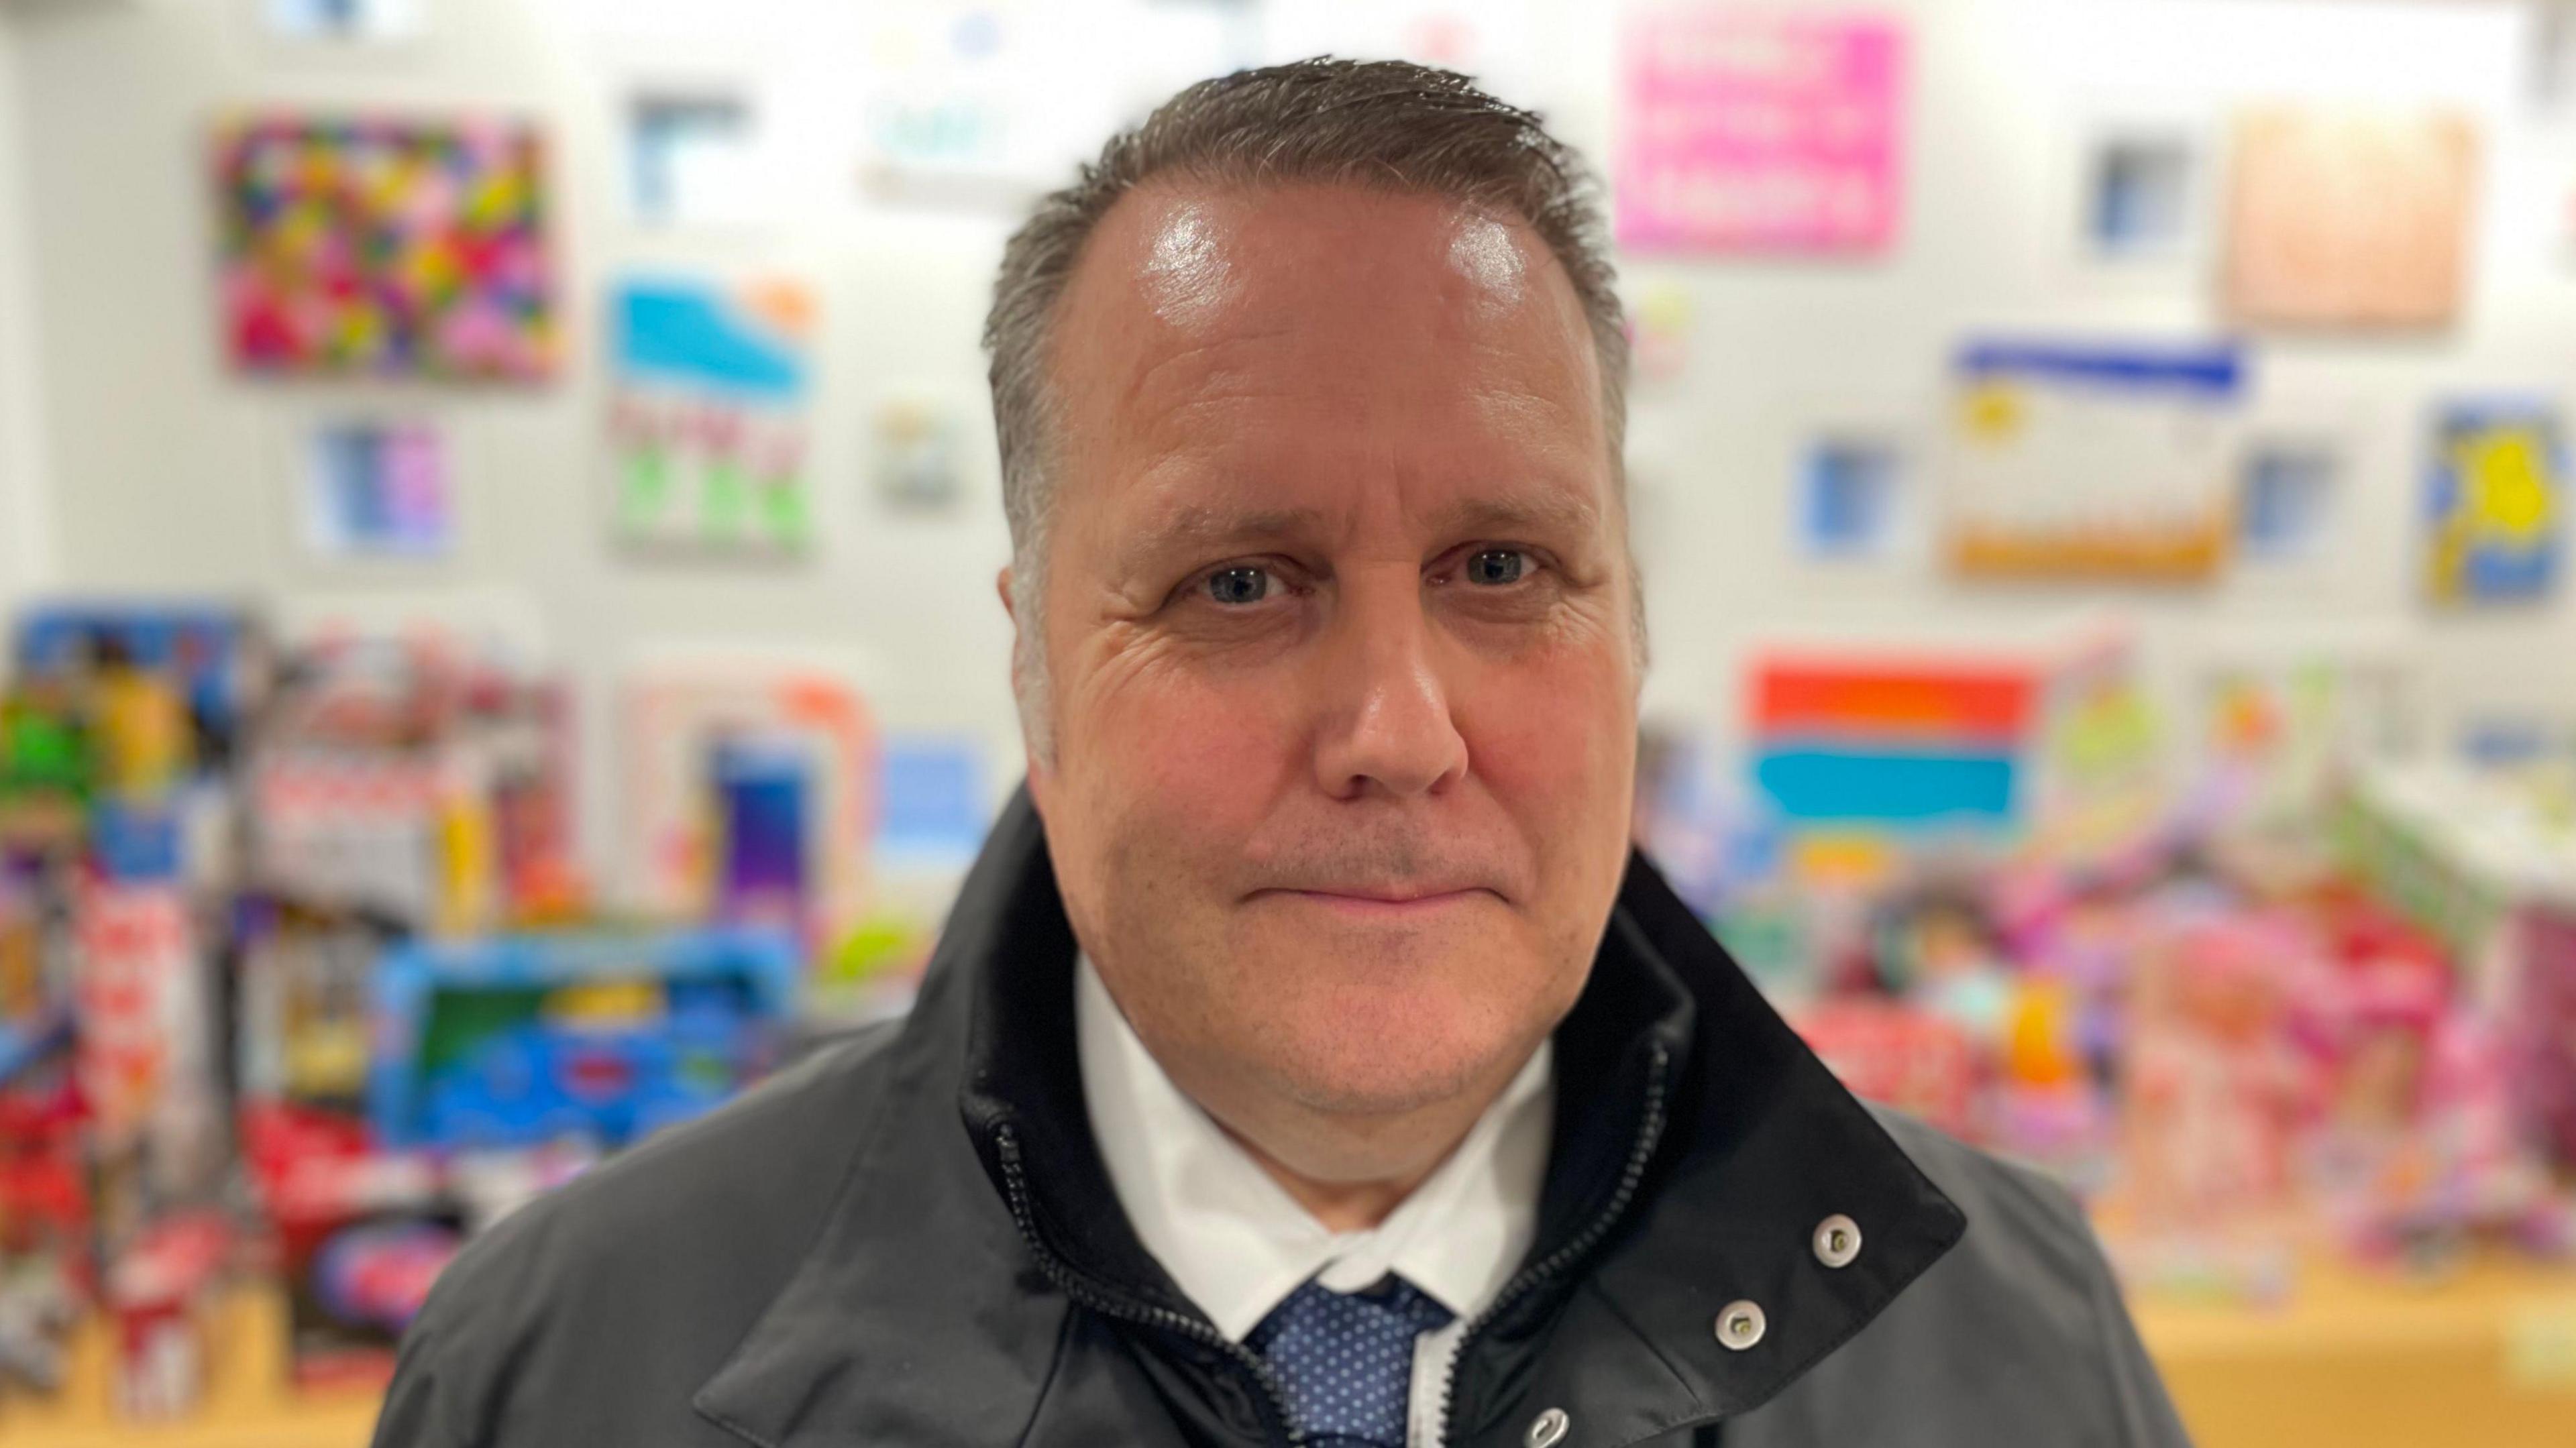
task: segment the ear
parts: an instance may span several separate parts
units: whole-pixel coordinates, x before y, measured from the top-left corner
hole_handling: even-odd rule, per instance
[[[1024,772],[1034,804],[1043,820],[1052,782],[1037,751],[1029,746],[1028,713],[1029,703],[1022,666],[1026,647],[1036,641],[1024,641],[1019,633],[1032,623],[1017,617],[1012,568],[1006,564],[996,573],[995,587],[1005,612],[1013,622],[1014,634],[1010,668],[1010,685],[1023,723]]]
[[[1017,617],[1013,585],[1013,569],[1007,564],[996,573],[995,588],[1006,615],[1012,621],[1014,637],[1010,658],[1010,683],[1015,700],[1021,698],[1024,682],[1021,665],[1025,648],[1030,641],[1021,638],[1020,633],[1029,623]]]

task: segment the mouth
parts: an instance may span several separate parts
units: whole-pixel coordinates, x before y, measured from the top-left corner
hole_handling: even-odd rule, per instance
[[[1284,888],[1256,892],[1255,898],[1271,896],[1326,909],[1342,915],[1366,919],[1400,919],[1424,917],[1481,901],[1494,902],[1501,898],[1494,891],[1481,887],[1438,888],[1380,887],[1349,887],[1345,888]]]

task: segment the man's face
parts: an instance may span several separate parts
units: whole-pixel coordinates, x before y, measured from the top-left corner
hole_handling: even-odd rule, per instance
[[[1178,188],[1131,193],[1102,220],[1064,297],[1050,369],[1058,400],[1057,509],[1043,603],[1053,750],[1031,773],[1070,917],[1125,1014],[1177,1080],[1228,1083],[1326,1113],[1386,1116],[1499,1085],[1569,1008],[1584,982],[1626,859],[1638,685],[1625,521],[1609,467],[1595,351],[1571,283],[1528,230],[1446,202],[1337,187],[1216,191]]]

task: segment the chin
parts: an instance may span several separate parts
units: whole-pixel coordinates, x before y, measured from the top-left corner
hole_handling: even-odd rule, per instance
[[[1493,1082],[1492,1077],[1516,1069],[1534,1037],[1542,1033],[1548,1002],[1500,997],[1494,974],[1460,976],[1444,972],[1405,972],[1403,978],[1311,982],[1318,988],[1281,993],[1261,1021],[1254,1045],[1285,1093],[1311,1109],[1342,1115],[1379,1116],[1409,1112]]]

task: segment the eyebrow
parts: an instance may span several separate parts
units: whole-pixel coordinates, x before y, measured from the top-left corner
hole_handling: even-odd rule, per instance
[[[1229,550],[1260,543],[1317,536],[1323,529],[1322,513],[1310,508],[1236,510],[1197,505],[1182,505],[1170,509],[1149,526],[1139,529],[1119,552],[1125,571],[1134,572],[1175,552],[1204,553]]]
[[[1124,570],[1134,572],[1165,559],[1170,553],[1211,554],[1268,543],[1313,539],[1327,530],[1322,511],[1304,507],[1239,510],[1198,504],[1173,506],[1152,524],[1138,530],[1119,553]],[[1501,496],[1465,499],[1432,515],[1432,532],[1443,537],[1531,534],[1541,537],[1587,535],[1599,524],[1599,510],[1592,502],[1551,490],[1529,490]]]
[[[1553,489],[1520,491],[1502,496],[1465,499],[1433,516],[1434,531],[1443,535],[1531,533],[1541,535],[1580,535],[1589,533],[1599,524],[1599,510],[1591,501]]]

